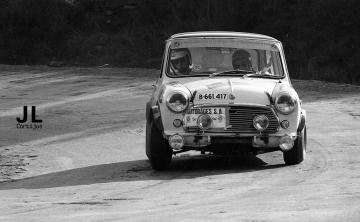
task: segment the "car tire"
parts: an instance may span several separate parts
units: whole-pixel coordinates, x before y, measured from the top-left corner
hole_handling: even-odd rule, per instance
[[[306,156],[307,134],[306,131],[306,126],[304,126],[304,127],[297,139],[294,142],[294,146],[291,150],[287,151],[286,150],[283,154],[284,161],[286,165],[292,165],[301,163],[305,158]]]
[[[154,170],[159,170],[159,171],[168,169],[169,168],[172,157],[172,150],[169,145],[166,139],[164,139],[161,132],[160,131],[155,125],[153,121],[149,122],[147,120],[146,129],[146,154],[148,158],[150,161],[151,165]]]

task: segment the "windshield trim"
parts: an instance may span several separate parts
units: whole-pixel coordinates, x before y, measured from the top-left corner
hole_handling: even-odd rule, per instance
[[[187,77],[185,78],[198,77],[210,77],[208,76],[212,74],[211,73],[201,74],[188,75],[184,75],[174,76],[169,74],[170,66],[170,58],[171,58],[170,54],[172,49],[171,46],[171,41],[168,47],[166,63],[165,64],[164,68],[165,74],[166,77],[171,78],[182,78]],[[280,77],[278,79],[282,79],[286,78],[286,76],[284,68],[284,63],[283,65],[281,50],[278,51],[279,55],[280,65],[282,71],[282,75],[273,75],[276,77],[276,76]],[[233,74],[228,74],[222,75],[224,74],[220,74],[213,77],[212,78],[219,76],[232,76],[241,78],[245,75]],[[272,79],[276,79],[278,78],[270,78]],[[251,78],[250,76],[249,78]],[[270,79],[269,77],[268,79]]]

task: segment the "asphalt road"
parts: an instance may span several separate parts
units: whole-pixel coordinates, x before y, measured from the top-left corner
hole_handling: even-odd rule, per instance
[[[0,70],[0,196],[0,221],[240,221],[360,221],[360,104],[360,87],[314,81],[292,81],[302,98],[308,117],[308,146],[307,159],[301,165],[285,166],[280,151],[256,156],[243,156],[230,159],[222,157],[187,153],[175,157],[168,172],[156,172],[151,169],[144,152],[145,103],[151,92],[151,84],[155,81],[158,71],[141,69],[56,68],[21,66],[15,67],[1,65]],[[41,129],[17,128],[16,117],[22,117],[22,107],[35,105],[37,118],[42,120]]]

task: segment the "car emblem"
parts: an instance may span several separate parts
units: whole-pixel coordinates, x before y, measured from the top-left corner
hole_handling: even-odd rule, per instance
[[[174,47],[179,47],[180,45],[180,43],[179,42],[175,42],[174,45]]]
[[[232,94],[229,94],[229,98],[230,100],[234,100],[235,98],[236,97]]]

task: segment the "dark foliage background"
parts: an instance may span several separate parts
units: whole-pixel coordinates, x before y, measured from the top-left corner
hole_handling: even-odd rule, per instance
[[[113,66],[140,67],[159,67],[165,40],[171,35],[178,32],[206,30],[222,30],[252,32],[273,36],[283,42],[290,72],[293,77],[305,79],[318,79],[337,82],[360,83],[360,31],[360,1],[356,0],[198,0],[53,0],[0,0],[0,63],[15,64],[46,64],[50,63],[60,65],[98,65],[109,64]]]

